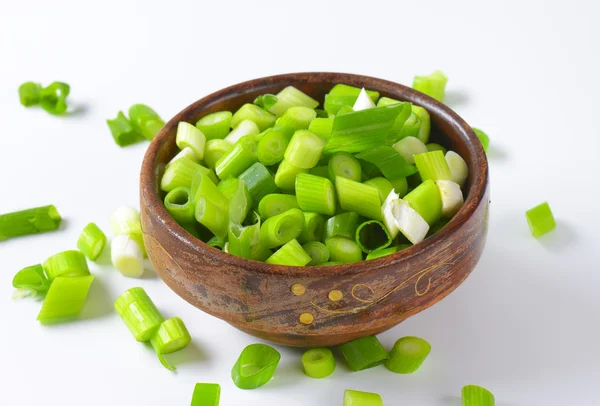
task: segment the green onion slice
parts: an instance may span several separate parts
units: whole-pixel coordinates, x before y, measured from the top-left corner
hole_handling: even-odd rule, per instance
[[[0,241],[15,237],[45,232],[57,230],[59,228],[62,219],[55,206],[49,205],[0,215]]]
[[[61,276],[54,278],[49,288],[40,311],[37,318],[41,323],[59,321],[76,315],[81,311],[91,285],[94,279],[93,275],[85,276],[68,276],[70,277]]]
[[[95,261],[100,255],[106,244],[107,240],[106,236],[102,230],[93,222],[86,225],[79,237],[77,244],[78,249],[84,253],[86,257],[93,261]]]
[[[221,388],[219,384],[213,383],[197,383],[195,386],[191,403],[191,406],[219,406],[220,400],[220,396]]]
[[[90,274],[86,258],[82,252],[74,250],[66,250],[68,251],[61,252],[50,257],[43,263],[43,267],[50,281],[53,281],[56,277],[67,276],[86,276]]]
[[[556,227],[556,223],[553,214],[549,205],[546,201],[534,207],[526,212],[526,216],[532,235],[537,238],[555,229]]]
[[[344,406],[383,406],[383,402],[381,396],[375,393],[367,392],[352,390],[346,390],[344,394]]]
[[[264,344],[251,344],[244,349],[232,369],[231,375],[234,383],[239,389],[254,389],[262,386],[269,382],[273,377],[280,360],[280,353],[273,348]]]
[[[306,351],[302,356],[302,361],[304,372],[306,375],[312,378],[324,378],[330,376],[336,370],[336,362],[331,350],[327,348],[316,348]]]
[[[416,337],[404,337],[397,340],[392,349],[389,358],[385,364],[386,368],[391,371],[396,373],[407,374],[414,372],[418,369],[427,357],[430,352],[431,348],[430,344],[424,339]]]
[[[268,258],[264,262],[271,264],[293,266],[304,266],[309,264],[312,259],[311,257],[298,242],[295,238],[284,245]]]
[[[129,329],[137,341],[142,342],[149,341],[162,323],[164,319],[152,301],[143,288],[139,287],[135,287],[126,291],[117,298],[114,305],[116,311]]]
[[[178,351],[186,347],[191,342],[191,337],[183,321],[179,317],[175,317],[166,320],[160,324],[160,326],[151,338],[150,342],[156,353],[162,365],[169,370],[175,370],[175,367],[169,364],[163,355]]]
[[[66,113],[67,109],[67,105],[66,100],[70,92],[70,87],[68,84],[61,82],[54,82],[40,91],[40,106],[49,113],[55,115],[61,115]]]
[[[362,251],[368,254],[370,252],[388,247],[392,242],[392,238],[382,222],[374,220],[370,220],[360,224],[357,229],[356,234],[356,241]]]
[[[474,385],[467,385],[462,388],[462,402],[463,406],[495,406],[495,400],[493,394],[488,390],[480,386]]]
[[[38,264],[37,265],[29,266],[19,271],[14,277],[12,283],[13,287],[17,289],[21,289],[27,292],[31,296],[46,292],[50,286],[50,282],[45,273],[42,265]]]
[[[358,371],[374,367],[384,362],[388,359],[388,354],[387,352],[376,336],[365,336],[367,337],[358,338],[340,346],[339,349],[346,360],[349,366],[352,371]]]
[[[357,158],[364,160],[377,166],[386,179],[397,179],[406,177],[416,172],[416,169],[409,163],[392,147],[384,145],[380,145],[356,155]]]

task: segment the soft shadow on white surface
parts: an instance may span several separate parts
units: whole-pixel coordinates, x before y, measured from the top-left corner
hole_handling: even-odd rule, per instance
[[[70,118],[80,117],[85,115],[89,112],[90,108],[90,104],[83,102],[76,102],[74,103],[70,101],[69,100],[70,108],[65,116],[65,117]]]
[[[164,356],[171,365],[178,367],[187,364],[202,364],[203,367],[207,367],[210,362],[209,354],[201,349],[193,340],[187,347],[179,351],[164,355]]]
[[[548,251],[552,253],[560,253],[567,250],[578,243],[578,235],[574,228],[569,224],[557,218],[556,223],[556,229],[538,238],[539,243]]]
[[[114,314],[114,310],[112,300],[103,280],[100,278],[96,277],[90,287],[87,298],[81,311],[77,317],[78,320],[84,319],[95,319],[104,317],[109,315]]]
[[[445,93],[443,103],[453,109],[460,107],[468,103],[470,98],[467,92],[454,90],[450,90]]]
[[[94,262],[99,265],[111,265],[111,250],[110,241],[107,241],[107,242],[99,257]]]
[[[486,155],[489,160],[494,163],[503,163],[509,161],[509,156],[503,148],[497,144],[495,144],[491,141]]]

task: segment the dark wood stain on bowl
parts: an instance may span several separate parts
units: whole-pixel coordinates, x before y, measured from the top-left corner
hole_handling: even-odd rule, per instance
[[[381,332],[438,302],[463,282],[477,264],[485,244],[487,209],[489,196],[488,167],[484,151],[472,130],[458,115],[444,105],[412,89],[389,81],[358,75],[316,72],[289,74],[258,79],[232,86],[205,97],[185,109],[168,122],[148,148],[141,170],[140,191],[142,224],[149,257],[155,269],[168,286],[188,302],[248,333],[267,340],[287,345],[305,347],[337,345],[356,338]],[[393,255],[366,262],[328,267],[295,267],[275,266],[232,256],[210,247],[190,235],[171,218],[163,206],[159,182],[165,163],[176,154],[175,135],[178,121],[194,123],[205,114],[221,110],[235,110],[262,93],[275,93],[287,86],[292,85],[320,100],[335,82],[378,90],[382,95],[411,102],[424,107],[432,114],[432,139],[442,142],[465,158],[469,167],[465,205],[446,227],[421,243]],[[295,284],[301,284],[306,290],[303,295],[296,296],[290,288]],[[337,301],[329,300],[331,290],[341,290],[342,298]]]

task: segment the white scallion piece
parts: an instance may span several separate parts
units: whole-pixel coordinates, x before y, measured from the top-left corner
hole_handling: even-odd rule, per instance
[[[143,265],[143,260],[144,258],[142,249],[136,240],[126,234],[118,235],[112,240],[111,247],[111,261],[114,267],[122,274],[127,277],[138,278],[142,275],[144,270]]]
[[[204,157],[204,153],[206,138],[202,132],[192,124],[185,122],[179,122],[176,137],[176,145],[182,150],[186,148],[191,148],[194,152],[197,160],[202,160]]]
[[[401,199],[393,200],[393,212],[396,226],[400,231],[411,243],[416,244],[425,238],[429,229],[428,223],[423,219],[419,213],[412,209],[408,203]]]
[[[140,216],[139,211],[131,207],[126,206],[122,206],[113,211],[110,217],[110,221],[111,229],[114,235],[129,234],[142,234]]]
[[[259,128],[255,122],[246,119],[240,122],[224,139],[232,144],[236,142],[241,138],[248,135],[258,135],[260,132]]]
[[[195,162],[198,162],[198,159],[196,158],[196,154],[192,148],[190,147],[186,147],[183,149],[168,162],[167,167],[173,163],[174,162],[182,158],[187,158]]]
[[[355,111],[359,111],[376,107],[375,103],[371,99],[366,92],[364,88],[362,88],[355,103],[354,102],[353,109]]]
[[[438,180],[436,183],[439,190],[442,202],[442,217],[451,218],[457,213],[464,203],[463,195],[459,184],[455,182],[447,180]]]
[[[427,146],[419,139],[411,136],[407,136],[397,142],[392,146],[405,160],[411,164],[415,164],[414,155],[420,154],[428,152]]]
[[[458,184],[462,187],[464,184],[468,176],[468,166],[464,159],[457,153],[453,151],[448,151],[445,155],[446,161],[450,169],[452,180],[453,181]]]
[[[394,214],[394,207],[395,201],[399,200],[399,195],[392,190],[388,195],[382,205],[382,216],[383,222],[389,233],[392,239],[395,238],[399,231],[398,227],[396,225]]]

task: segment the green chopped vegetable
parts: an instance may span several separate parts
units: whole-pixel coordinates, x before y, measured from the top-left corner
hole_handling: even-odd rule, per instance
[[[61,82],[54,82],[41,90],[39,96],[39,103],[42,108],[49,113],[55,115],[62,115],[66,113],[67,109],[67,105],[66,100],[70,92],[70,87],[68,84]]]
[[[221,388],[219,384],[213,383],[197,383],[195,386],[191,403],[191,406],[219,406],[220,400],[220,396]]]
[[[252,121],[256,124],[260,132],[270,127],[275,123],[276,117],[272,114],[258,106],[254,104],[247,103],[242,106],[232,117],[231,122],[231,127],[235,129],[241,121],[248,120]]]
[[[346,211],[355,212],[370,219],[380,220],[381,216],[380,203],[378,190],[372,186],[353,181],[349,179],[338,176],[336,177],[335,186],[339,203],[342,209]]]
[[[100,228],[94,223],[89,223],[83,230],[77,242],[78,249],[90,260],[95,261],[100,255],[106,244],[107,240],[106,236]]]
[[[230,151],[221,156],[221,158],[215,163],[215,172],[220,179],[225,179],[229,177],[236,177],[238,176],[259,160],[256,155],[257,142],[253,136],[244,136],[235,143]]]
[[[299,207],[304,211],[309,212],[313,212],[331,216],[335,213],[336,206],[335,191],[333,185],[329,179],[304,173],[299,173],[296,178],[296,195]]]
[[[244,349],[232,369],[231,375],[234,383],[239,389],[254,389],[264,385],[270,381],[274,375],[280,360],[280,353],[273,348],[264,344],[251,344]]]
[[[365,392],[353,390],[346,390],[344,394],[344,406],[383,406],[383,402],[381,396],[375,393]]]
[[[179,317],[175,317],[166,320],[160,324],[159,328],[153,335],[150,340],[150,342],[156,353],[162,365],[169,370],[175,370],[175,367],[169,364],[163,355],[178,351],[186,347],[191,342],[191,337],[183,321]]]
[[[143,288],[139,287],[135,287],[126,291],[117,298],[114,305],[116,311],[124,322],[133,335],[136,340],[140,342],[145,342],[149,341],[159,328],[164,319],[152,301]]]
[[[355,212],[347,212],[345,213],[339,214],[328,219],[325,224],[324,237],[326,240],[332,237],[343,237],[349,239],[354,239],[358,225],[359,215]]]
[[[257,205],[264,196],[273,193],[277,190],[277,186],[272,175],[264,165],[258,162],[257,162],[243,172],[238,178],[244,181],[253,200]]]
[[[137,131],[129,120],[124,114],[124,113],[120,111],[115,119],[106,121],[116,144],[122,147],[128,146],[140,142],[144,140],[143,136]]]
[[[489,139],[488,135],[481,130],[476,128],[473,128],[473,130],[476,135],[480,141],[482,145],[485,152],[487,153],[489,148]]]
[[[552,212],[548,203],[544,202],[531,209],[526,212],[526,216],[532,235],[537,238],[555,229],[556,227],[556,223]]]
[[[324,231],[325,218],[323,215],[316,213],[304,213],[304,224],[301,232],[298,238],[298,242],[305,243],[311,241],[321,241],[323,237]]]
[[[221,111],[219,112],[211,113],[201,118],[196,122],[196,126],[205,136],[207,140],[219,139],[223,139],[229,134],[231,125],[232,113],[228,111]]]
[[[493,394],[485,388],[475,385],[467,385],[462,388],[462,406],[495,406],[495,400]]]
[[[86,276],[90,274],[86,258],[82,252],[74,250],[70,250],[61,252],[50,257],[43,263],[43,267],[50,281],[53,281],[56,277],[79,276]]]
[[[416,169],[409,163],[392,147],[384,145],[380,145],[363,152],[356,155],[356,157],[371,163],[378,167],[386,179],[395,179],[404,178],[415,173]]]
[[[307,130],[297,130],[294,134],[285,152],[285,160],[296,168],[309,169],[315,166],[321,158],[325,142],[318,136]]]
[[[34,296],[38,294],[47,292],[50,286],[50,281],[47,277],[41,264],[36,264],[38,265],[29,266],[20,270],[14,277],[12,281],[13,287],[26,293],[30,296]]]
[[[39,83],[31,82],[27,82],[22,84],[19,88],[19,95],[20,101],[23,106],[28,107],[33,106],[39,104],[42,88]]]
[[[376,336],[365,336],[367,337],[358,338],[340,346],[339,349],[346,360],[349,366],[352,371],[358,371],[374,367],[383,363],[388,359],[388,353],[379,341]]]
[[[328,248],[330,255],[330,260],[335,262],[348,263],[360,262],[363,259],[361,247],[352,239],[341,237],[332,237],[326,239],[326,247]]]
[[[0,241],[15,237],[28,235],[57,230],[59,228],[62,219],[55,206],[50,205],[39,207],[0,215]]]
[[[442,202],[439,190],[435,183],[431,180],[426,180],[420,185],[404,197],[404,201],[408,203],[412,209],[419,213],[430,226],[436,223],[440,218],[442,214]]]
[[[330,376],[336,370],[336,362],[332,352],[327,348],[316,348],[306,351],[302,356],[302,361],[304,372],[306,375],[312,378],[324,378]]]
[[[268,258],[264,261],[269,264],[285,265],[290,266],[303,266],[307,265],[311,262],[312,258],[303,248],[296,239],[293,239],[284,245]]]
[[[416,337],[403,337],[396,341],[390,353],[389,359],[385,363],[386,368],[391,371],[396,373],[407,374],[415,372],[422,364],[430,352],[431,348],[430,344],[424,339]]]
[[[258,211],[261,218],[265,220],[269,218],[282,213],[290,209],[299,207],[296,197],[294,195],[278,194],[270,194],[263,197],[260,201],[258,207]]]
[[[280,164],[275,175],[275,183],[277,187],[286,192],[293,192],[295,189],[295,184],[297,175],[301,173],[308,173],[309,170],[297,167],[288,162],[285,158]]]
[[[291,138],[280,128],[273,128],[266,131],[259,140],[257,146],[257,156],[259,161],[266,166],[274,165],[282,161]]]
[[[382,222],[374,220],[369,220],[359,225],[356,232],[356,241],[363,252],[367,253],[388,247],[392,242],[391,236]]]
[[[415,76],[413,83],[413,88],[426,94],[441,102],[443,101],[445,93],[445,87],[448,79],[442,71],[438,70],[433,73],[429,75],[425,76]]]
[[[178,124],[176,136],[176,145],[182,150],[189,147],[194,152],[196,160],[202,160],[204,157],[206,138],[202,132],[192,124],[183,121]]]
[[[442,151],[437,150],[437,151],[428,152],[420,154],[414,156],[415,162],[421,178],[424,181],[431,179],[435,182],[439,180],[451,180],[452,176],[444,155]]]
[[[129,119],[133,127],[144,139],[151,140],[155,137],[165,124],[158,114],[154,110],[148,106],[143,104],[133,104],[129,110]]]
[[[206,142],[205,146],[204,155],[204,161],[207,167],[214,170],[217,162],[222,156],[226,154],[232,150],[233,146],[230,142],[220,139],[211,139]]]
[[[85,276],[60,276],[54,278],[48,290],[41,309],[38,315],[37,320],[43,323],[60,320],[77,315],[81,311],[91,285],[95,276],[89,274]]]
[[[392,183],[388,180],[382,177],[376,177],[363,182],[364,184],[372,186],[376,188],[378,192],[381,205],[385,200],[385,199],[393,189]]]
[[[362,172],[359,160],[349,153],[341,152],[337,153],[333,154],[329,160],[328,167],[328,176],[331,181],[335,183],[335,178],[339,176],[353,180],[357,182],[361,182]]]
[[[318,241],[310,241],[302,245],[302,247],[306,253],[310,256],[311,260],[308,265],[318,265],[325,262],[328,262],[329,258],[329,250],[326,245]]]
[[[261,227],[260,234],[260,241],[266,248],[274,248],[283,245],[299,236],[302,230],[305,221],[304,214],[300,209],[292,208],[278,215],[269,218],[265,220]]]

